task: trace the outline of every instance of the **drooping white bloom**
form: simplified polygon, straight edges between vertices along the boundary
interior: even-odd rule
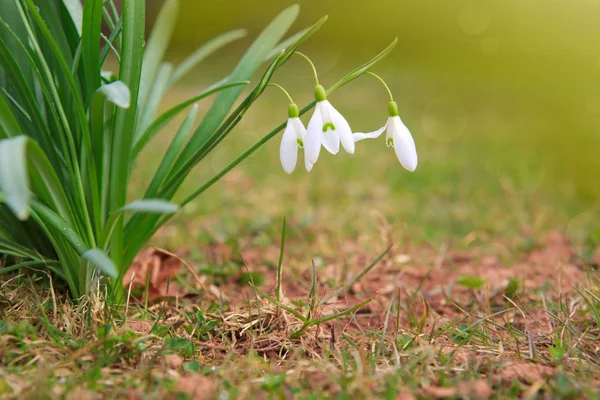
[[[353,136],[355,142],[365,139],[370,139],[379,137],[386,130],[386,146],[394,148],[397,157],[404,168],[411,172],[416,169],[418,162],[418,158],[414,141],[410,132],[398,115],[396,103],[392,101],[389,108],[389,117],[385,125],[381,128],[375,131],[367,133],[355,133]]]
[[[286,173],[291,174],[295,168],[298,156],[298,149],[304,147],[304,142],[306,134],[306,130],[302,122],[298,116],[298,110],[294,103],[290,107],[290,115],[287,122],[286,128],[282,136],[280,147],[280,159],[282,167]]]
[[[354,141],[351,129],[347,121],[331,104],[326,98],[325,90],[322,86],[318,85],[315,90],[315,97],[317,101],[314,113],[308,125],[305,143],[305,167],[309,172],[319,157],[321,145],[328,151],[333,154],[337,154],[341,144],[348,153],[353,154],[355,149]]]

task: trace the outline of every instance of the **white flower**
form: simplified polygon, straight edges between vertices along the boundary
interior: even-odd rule
[[[414,141],[410,132],[398,115],[397,111],[397,107],[394,102],[390,102],[390,115],[386,124],[381,128],[375,131],[367,133],[354,133],[354,141],[357,142],[364,139],[375,138],[379,137],[383,132],[387,130],[386,137],[386,146],[394,148],[397,157],[404,168],[411,172],[416,169],[418,162],[418,158]]]
[[[286,173],[291,174],[295,168],[298,156],[298,148],[302,148],[304,145],[304,141],[306,134],[306,130],[301,120],[297,117],[289,117],[287,123],[286,128],[282,136],[280,148],[280,159],[282,167]]]
[[[309,172],[316,162],[319,156],[321,145],[328,151],[333,154],[337,154],[341,144],[348,153],[353,154],[355,149],[354,141],[351,129],[347,121],[331,104],[326,98],[324,87],[318,85],[315,90],[315,97],[317,101],[314,113],[308,125],[305,144],[305,167]]]

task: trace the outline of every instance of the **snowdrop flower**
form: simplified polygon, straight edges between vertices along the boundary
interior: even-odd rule
[[[298,149],[304,147],[304,142],[306,134],[306,130],[302,122],[299,118],[299,111],[297,105],[291,102],[289,108],[287,125],[283,134],[280,147],[280,159],[282,167],[287,174],[291,174],[295,168],[298,156]]]
[[[379,137],[386,130],[386,143],[387,147],[393,147],[397,157],[404,168],[411,172],[415,170],[418,164],[418,160],[415,143],[411,134],[398,115],[398,109],[397,105],[394,101],[390,101],[388,111],[389,118],[383,127],[375,131],[367,133],[354,133],[354,141],[357,142],[364,139],[370,139]]]
[[[305,167],[309,172],[316,162],[319,156],[321,145],[328,151],[333,154],[337,154],[341,144],[348,153],[353,154],[355,149],[355,145],[350,126],[346,120],[331,104],[327,99],[325,90],[322,85],[317,85],[315,89],[315,94],[316,104],[314,113],[308,125],[307,129],[305,145]]]

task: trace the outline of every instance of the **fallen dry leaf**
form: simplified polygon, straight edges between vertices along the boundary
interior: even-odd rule
[[[197,374],[190,374],[192,375],[187,375],[180,378],[177,384],[177,391],[187,394],[192,400],[205,400],[213,397],[214,388],[214,384],[208,377]]]
[[[178,297],[184,295],[183,291],[173,280],[180,270],[180,261],[174,257],[166,254],[155,248],[144,250],[137,255],[132,265],[123,277],[123,286],[127,287],[131,284],[132,288],[140,287],[145,288],[148,281],[148,299],[152,300],[163,297]]]

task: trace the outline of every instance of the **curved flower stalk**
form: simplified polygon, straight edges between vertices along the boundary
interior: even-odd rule
[[[393,147],[397,157],[403,167],[412,173],[416,169],[418,162],[418,158],[414,141],[410,132],[399,117],[397,104],[393,101],[390,101],[388,111],[389,116],[385,125],[381,128],[375,131],[366,133],[355,133],[353,136],[355,142],[365,139],[371,139],[379,137],[386,130],[386,143],[387,147]]]
[[[283,169],[287,174],[291,174],[295,168],[298,156],[298,149],[304,147],[304,141],[306,133],[306,130],[302,122],[299,118],[299,111],[297,106],[295,103],[291,103],[289,107],[288,118],[286,128],[282,136],[280,147],[280,159]]]

